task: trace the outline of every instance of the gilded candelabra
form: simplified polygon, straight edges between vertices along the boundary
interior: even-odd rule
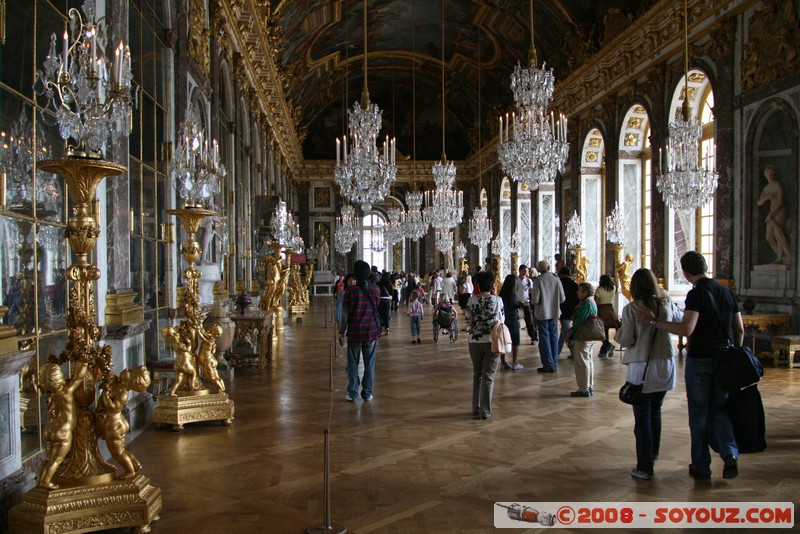
[[[583,254],[586,249],[579,246],[569,249],[575,256],[575,280],[577,284],[583,283],[588,281],[588,265],[590,262],[589,258]]]
[[[65,234],[77,260],[66,270],[66,278],[70,284],[70,300],[66,321],[68,333],[65,349],[59,356],[52,355],[39,369],[39,387],[47,397],[49,414],[44,429],[46,457],[37,474],[37,484],[8,515],[11,531],[37,531],[82,532],[89,529],[131,527],[144,531],[157,519],[162,506],[160,490],[152,486],[149,479],[141,474],[141,465],[124,446],[129,424],[122,414],[129,389],[144,391],[150,383],[149,373],[145,367],[124,371],[120,377],[114,374],[111,347],[97,345],[101,332],[95,321],[94,285],[101,275],[100,269],[89,262],[88,255],[93,250],[100,230],[89,209],[98,184],[104,177],[123,174],[126,170],[123,166],[98,159],[67,158],[40,162],[42,170],[63,175],[75,208],[73,216],[68,220]],[[104,460],[98,448],[98,435],[104,439],[113,457],[124,469],[118,476],[114,466]],[[61,366],[65,361],[73,364],[70,380],[65,379]],[[96,405],[98,381],[101,389],[100,402]]]
[[[162,335],[175,352],[175,369],[176,379],[154,412],[154,423],[171,425],[180,431],[185,423],[215,420],[220,420],[225,424],[230,424],[234,416],[234,404],[225,392],[225,386],[217,371],[216,342],[222,333],[219,325],[212,325],[206,330],[200,312],[199,280],[203,274],[194,266],[202,253],[201,247],[194,237],[204,217],[216,215],[214,211],[197,206],[189,206],[180,209],[168,210],[168,214],[177,216],[189,237],[180,250],[188,266],[183,273],[185,280],[183,296],[184,306],[184,319],[176,326],[167,326],[162,329]],[[213,384],[216,391],[212,395],[200,376],[200,369],[204,371],[205,379]]]

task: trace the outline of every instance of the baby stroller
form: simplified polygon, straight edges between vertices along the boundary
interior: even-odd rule
[[[454,343],[457,339],[458,331],[457,319],[455,310],[450,302],[446,301],[441,301],[437,307],[433,316],[433,337],[435,342],[438,342],[439,333],[449,334],[450,341]]]

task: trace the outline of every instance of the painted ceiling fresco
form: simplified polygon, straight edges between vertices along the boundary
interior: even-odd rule
[[[517,62],[528,65],[530,44],[530,2],[514,0],[367,0],[367,85],[371,101],[377,103],[383,112],[383,135],[396,135],[398,150],[406,156],[434,160],[442,156],[442,57],[444,62],[445,154],[452,160],[464,159],[495,134],[497,116],[512,109],[510,77]],[[300,109],[299,131],[306,132],[303,150],[305,159],[331,159],[334,154],[333,138],[345,132],[347,109],[361,97],[364,80],[364,0],[285,0],[272,3],[272,16],[281,30],[281,50],[278,58],[289,78],[285,96]],[[535,0],[534,5],[534,34],[538,62],[553,68],[557,83],[586,61],[606,42],[621,32],[654,4],[656,0]]]

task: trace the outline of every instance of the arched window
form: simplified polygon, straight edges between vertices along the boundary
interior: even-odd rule
[[[382,238],[382,228],[387,223],[385,218],[381,213],[373,212],[366,215],[362,218],[361,245],[361,258],[372,266],[376,266],[379,272],[386,269],[387,248],[384,243],[383,249],[373,246],[376,238]]]
[[[585,249],[584,255],[589,259],[588,273],[589,281],[596,283],[603,269],[603,250],[605,243],[600,239],[602,227],[602,181],[605,174],[604,163],[605,157],[604,140],[600,131],[595,128],[590,131],[585,140],[582,153],[581,174],[581,191],[580,216],[584,231],[584,241],[582,245]]]
[[[627,111],[619,139],[619,182],[617,186],[617,202],[625,220],[624,250],[623,254],[632,254],[634,258],[634,269],[643,264],[646,257],[649,262],[650,232],[650,204],[648,199],[650,179],[650,145],[649,141],[650,129],[649,117],[645,108],[640,105],[634,105]]]
[[[700,156],[701,166],[706,169],[716,169],[716,161],[715,124],[713,112],[714,100],[713,91],[708,83],[702,102],[700,113],[700,118],[703,129]],[[709,269],[709,276],[712,276],[714,268],[714,223],[715,215],[714,202],[713,200],[698,210],[698,235],[699,251],[705,256]]]

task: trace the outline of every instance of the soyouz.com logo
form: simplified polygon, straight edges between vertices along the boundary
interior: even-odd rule
[[[519,528],[533,524],[549,527],[596,528],[792,528],[794,524],[794,504],[782,502],[624,502],[609,503],[589,502],[574,502],[498,503],[494,506],[494,524],[496,528]]]

